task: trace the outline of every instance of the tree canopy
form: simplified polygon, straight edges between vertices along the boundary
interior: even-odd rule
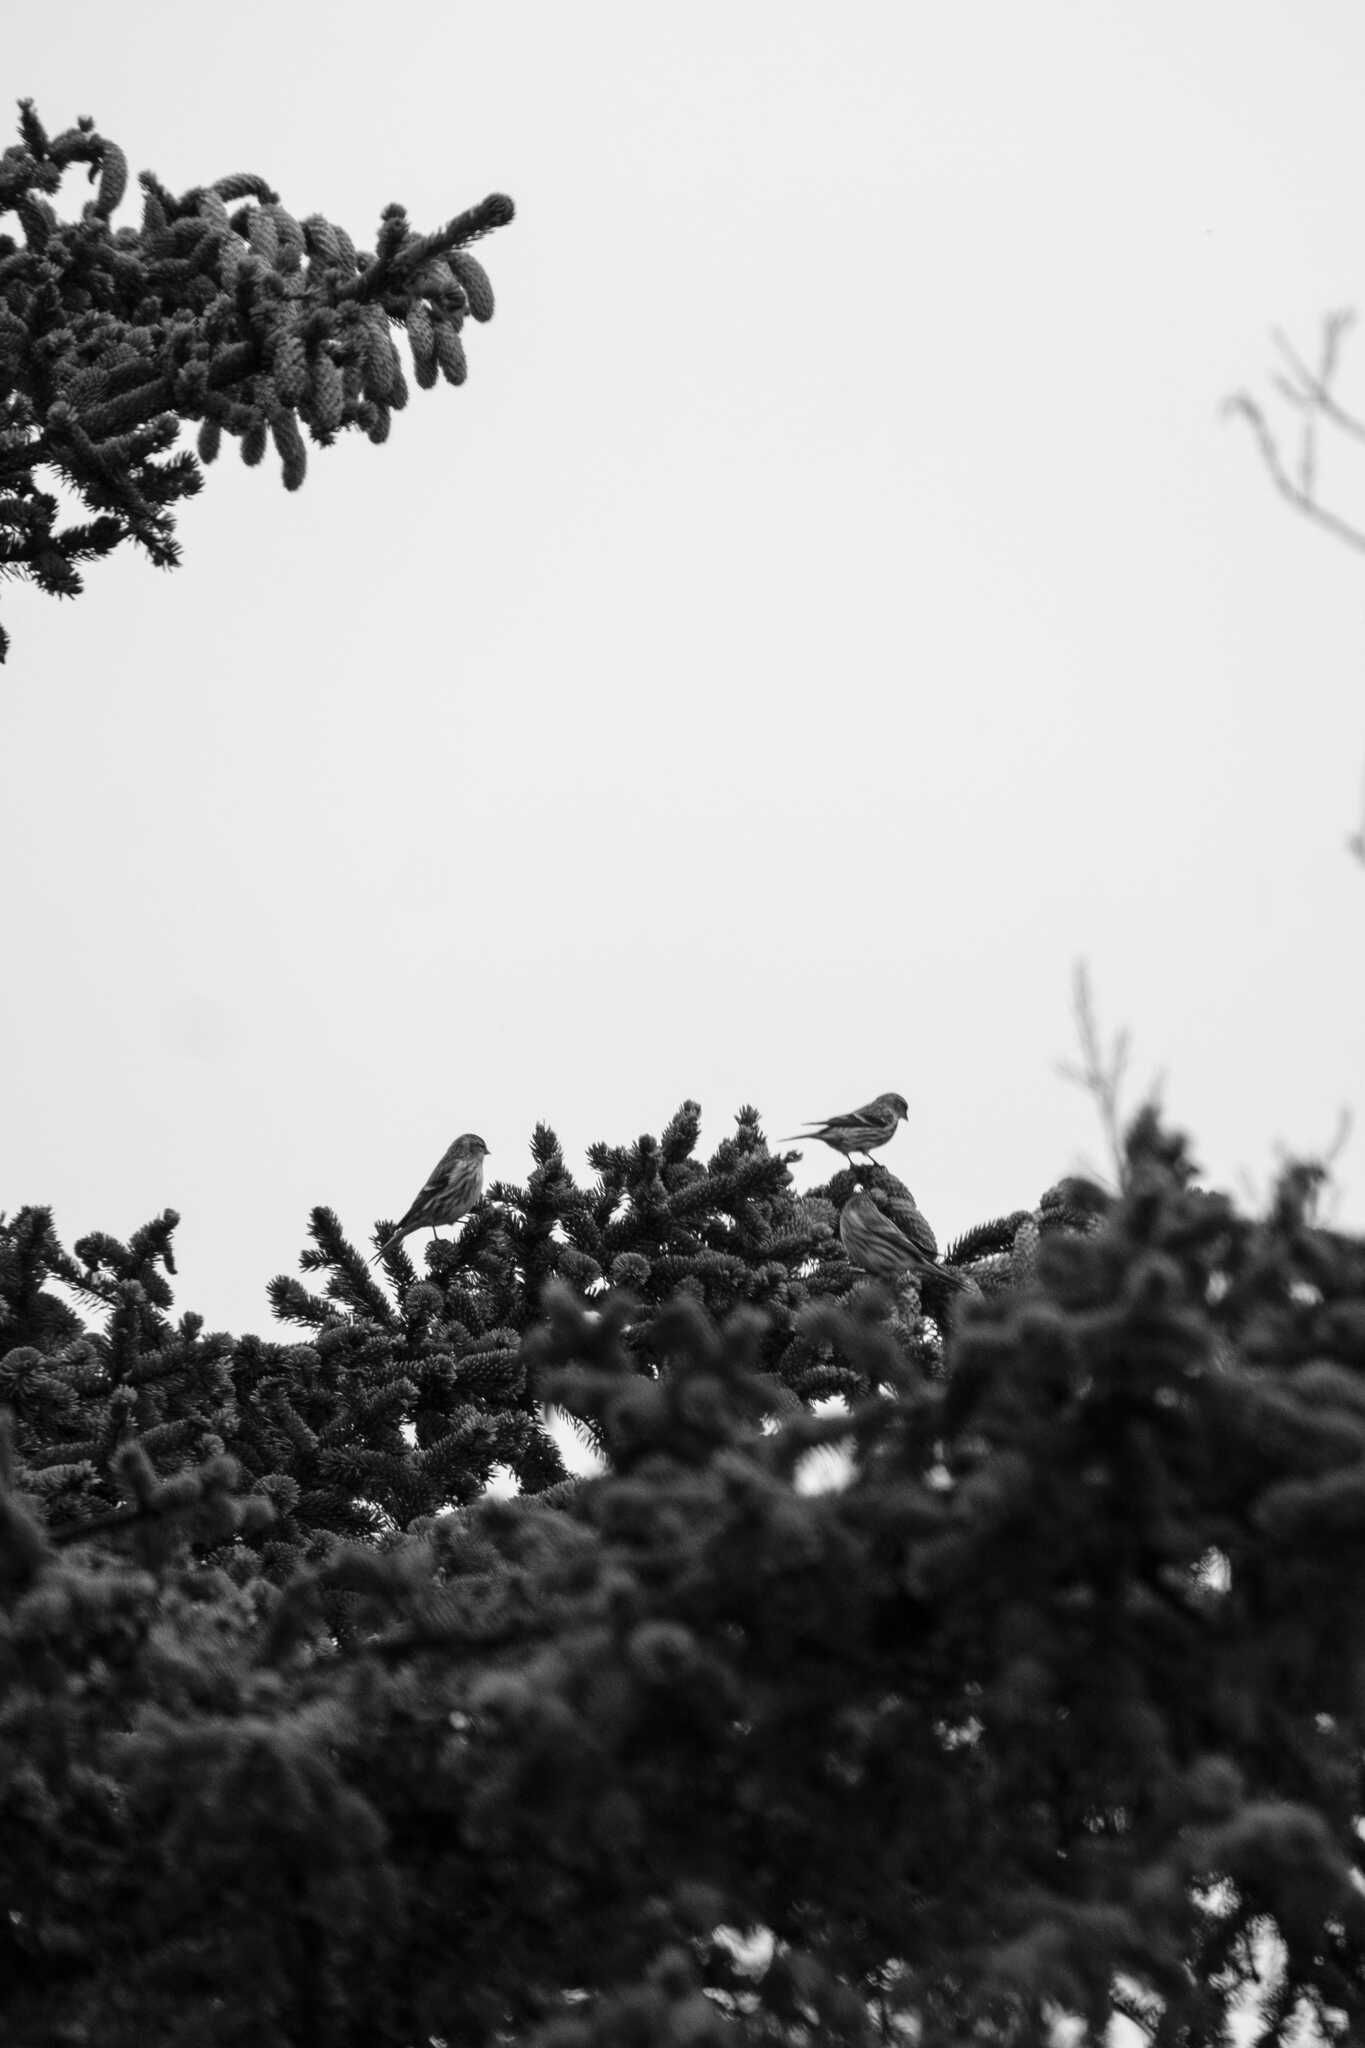
[[[172,1312],[173,1218],[64,1250],[41,1209],[0,1224],[0,1399],[11,1412],[0,1502],[0,2006],[7,2042],[350,2044],[815,2042],[1046,2043],[1064,2014],[1093,2042],[1123,2013],[1156,2043],[1212,2043],[1259,1970],[1265,2044],[1307,2010],[1325,2039],[1358,2039],[1365,2021],[1365,1917],[1358,1866],[1365,1479],[1365,1245],[1317,1220],[1315,1169],[1290,1169],[1262,1215],[1200,1187],[1185,1145],[1147,1113],[1130,1129],[1120,1193],[1072,1182],[955,1245],[939,1323],[913,1275],[895,1296],[850,1267],[831,1225],[847,1173],[801,1197],[750,1109],[705,1163],[690,1103],[658,1138],[596,1149],[583,1187],[542,1127],[525,1186],[496,1185],[456,1239],[429,1244],[420,1274],[399,1247],[375,1276],[330,1211],[316,1210],[303,1273],[270,1289],[303,1343],[232,1338]],[[604,1455],[598,1477],[568,1478],[542,1422],[545,1402],[563,1405]],[[518,1499],[482,1492],[495,1465],[518,1474]],[[839,1440],[847,1468],[823,1485],[818,1460]]]

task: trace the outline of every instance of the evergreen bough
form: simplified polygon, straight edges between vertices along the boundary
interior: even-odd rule
[[[1048,2043],[1063,2014],[1093,2043],[1122,2012],[1154,2043],[1217,2043],[1260,1972],[1259,2041],[1280,2042],[1295,2012],[1329,2041],[1365,2036],[1365,1910],[1358,1871],[1365,1614],[1365,1244],[1317,1221],[1313,1169],[1288,1170],[1263,1216],[1198,1187],[1185,1146],[1146,1114],[1130,1130],[1121,1193],[1064,1183],[1039,1209],[971,1234],[980,1295],[942,1324],[858,1278],[839,1252],[828,1193],[798,1197],[750,1111],[704,1165],[689,1104],[661,1137],[594,1151],[595,1183],[580,1189],[543,1128],[525,1188],[501,1187],[417,1272],[397,1250],[381,1283],[324,1209],[303,1262],[325,1291],[275,1281],[276,1307],[308,1329],[302,1346],[216,1335],[171,1312],[172,1219],[63,1250],[41,1209],[0,1224],[0,1400],[10,1412],[0,1478],[0,2034],[16,2047],[204,2043],[410,2048],[433,2041],[595,2048],[651,2043]],[[601,1476],[569,1481],[539,1420],[546,1400],[576,1415],[608,1460]],[[847,1483],[807,1491],[812,1450],[847,1444]],[[520,1473],[520,1499],[480,1497],[494,1461]],[[836,1386],[847,1408],[819,1415],[810,1396]],[[89,1326],[52,1282],[98,1310]]]
[[[198,490],[226,435],[236,440],[245,463],[258,464],[273,443],[288,490],[302,485],[307,463],[304,434],[324,448],[351,427],[382,443],[409,393],[392,326],[405,326],[418,387],[466,380],[463,321],[493,316],[492,286],[469,245],[513,218],[512,200],[493,193],[431,234],[418,235],[397,203],[384,207],[375,250],[359,252],[346,231],[318,214],[297,220],[263,178],[237,173],[174,197],[151,172],[142,172],[142,226],[111,226],[129,179],[125,154],[87,119],[51,137],[28,100],[21,101],[20,141],[0,154],[0,220],[12,214],[21,234],[0,234],[0,574],[22,574],[56,597],[80,594],[81,567],[131,538],[162,568],[179,561],[172,507]],[[97,190],[76,220],[61,220],[51,201],[68,169],[83,164]],[[50,471],[94,516],[64,525],[58,497],[38,480]],[[198,422],[198,453],[172,451],[185,422]],[[0,661],[9,644],[0,627]]]

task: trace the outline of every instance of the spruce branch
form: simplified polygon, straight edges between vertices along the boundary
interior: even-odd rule
[[[127,185],[127,158],[88,121],[51,139],[29,101],[22,101],[19,142],[0,155],[0,216],[13,215],[21,236],[0,235],[0,575],[22,575],[56,597],[80,595],[82,566],[132,539],[158,567],[177,565],[174,506],[198,492],[226,433],[252,467],[273,443],[287,490],[301,486],[308,468],[304,432],[320,447],[352,428],[381,443],[408,395],[391,330],[407,327],[418,387],[464,382],[466,363],[460,331],[466,318],[489,320],[494,300],[486,273],[466,246],[512,220],[512,200],[495,193],[425,237],[412,233],[402,207],[385,207],[375,252],[359,251],[344,230],[316,215],[298,222],[263,178],[237,173],[175,197],[151,172],[141,173],[142,226],[110,225]],[[80,162],[99,190],[76,220],[62,220],[51,203],[68,168]],[[38,481],[47,472],[98,517],[62,527],[58,499]],[[171,452],[183,426],[198,423],[197,452]]]

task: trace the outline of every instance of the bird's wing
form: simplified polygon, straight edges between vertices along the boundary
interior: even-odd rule
[[[418,1209],[428,1197],[444,1190],[457,1156],[458,1138],[448,1146],[432,1170],[410,1206],[408,1216]]]
[[[832,1132],[854,1132],[861,1128],[872,1128],[875,1120],[868,1119],[863,1111],[851,1111],[818,1121],[807,1135],[818,1137],[823,1137]]]
[[[414,1219],[419,1219],[429,1198],[434,1191],[434,1179],[428,1181],[413,1199],[395,1226],[395,1234],[403,1234],[414,1227]]]
[[[457,1137],[445,1150],[397,1224],[381,1251],[424,1221],[424,1210],[430,1200],[445,1191],[451,1167],[454,1162],[459,1141]]]
[[[848,1112],[813,1122],[809,1129],[776,1142],[796,1142],[802,1140],[825,1139],[830,1133],[838,1132],[846,1136],[855,1136],[860,1132],[879,1134],[886,1131],[888,1120],[888,1110],[885,1104],[874,1101]]]
[[[912,1200],[895,1205],[889,1213],[897,1228],[923,1256],[936,1261],[938,1256],[938,1246],[935,1234],[927,1219]]]
[[[924,1264],[926,1255],[922,1247],[914,1241],[890,1215],[869,1198],[868,1208],[863,1212],[869,1228],[885,1245],[904,1254],[916,1264]]]
[[[397,1225],[395,1234],[401,1234],[412,1227],[414,1218],[419,1217],[428,1201],[444,1188],[452,1148],[448,1148],[415,1196]]]
[[[889,1106],[879,1099],[865,1104],[836,1120],[847,1128],[877,1131],[884,1130],[890,1117]]]
[[[459,1142],[458,1137],[446,1148],[425,1182],[422,1192],[426,1193],[444,1182],[456,1158]]]

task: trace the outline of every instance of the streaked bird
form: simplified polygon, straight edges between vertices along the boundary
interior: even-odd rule
[[[481,1197],[483,1189],[483,1161],[489,1150],[482,1138],[472,1133],[463,1133],[445,1151],[400,1222],[380,1246],[370,1263],[377,1261],[411,1232],[429,1225],[435,1234],[436,1225],[453,1223],[468,1214]]]
[[[908,1106],[904,1097],[895,1093],[884,1093],[859,1108],[818,1122],[809,1130],[777,1141],[781,1143],[819,1141],[827,1144],[850,1158],[859,1152],[870,1159],[871,1151],[887,1144],[908,1114]]]
[[[878,1279],[894,1283],[910,1272],[921,1273],[935,1262],[892,1221],[860,1186],[845,1202],[840,1213],[839,1234],[845,1252],[851,1262]]]
[[[939,1248],[933,1228],[919,1207],[911,1191],[882,1168],[886,1197],[886,1214],[922,1256],[931,1261],[938,1260]]]

